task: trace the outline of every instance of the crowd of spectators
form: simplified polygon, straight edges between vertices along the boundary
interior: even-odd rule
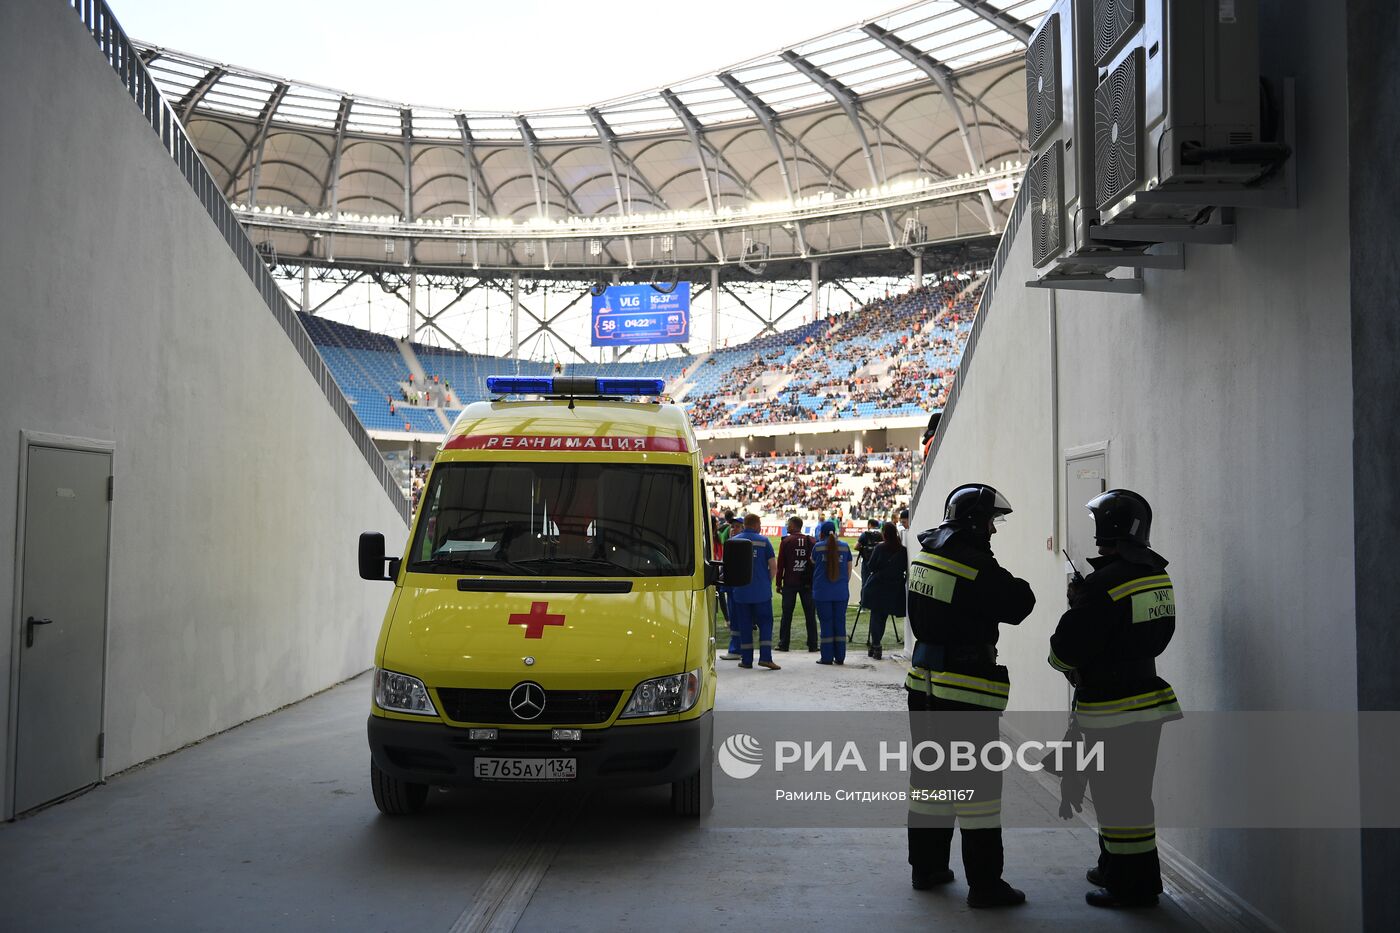
[[[731,422],[736,414],[741,419],[743,424],[788,423],[819,420],[818,411],[803,406],[790,397],[785,399],[776,399],[751,403],[745,408],[730,415]]]
[[[805,422],[868,414],[871,407],[877,410],[923,411],[941,408],[946,399],[985,278],[975,275],[969,278],[954,276],[899,295],[886,295],[846,314],[828,316],[816,330],[807,329],[798,346],[773,348],[771,338],[746,361],[734,367],[708,391],[686,396],[692,423],[702,428],[738,425]]]
[[[431,463],[416,463],[411,467],[410,478],[410,489],[413,509],[415,513],[430,469]]]
[[[906,506],[911,496],[914,465],[911,452],[902,448],[894,451],[857,453],[832,450],[823,453],[736,455],[708,459],[704,469],[710,502],[752,512],[776,522],[791,515],[807,516],[823,513],[834,520],[892,519],[900,507]]]
[[[912,467],[911,454],[906,451],[898,452],[882,469],[878,461],[872,468],[872,478],[862,491],[859,499],[851,505],[850,517],[855,520],[875,519],[880,520],[891,520],[898,507],[907,506],[912,494]]]

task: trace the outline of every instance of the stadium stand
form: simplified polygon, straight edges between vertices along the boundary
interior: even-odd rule
[[[901,295],[884,297],[853,311],[712,354],[678,392],[697,427],[710,427],[876,417],[917,415],[942,407],[966,339],[985,276],[965,273]]]
[[[394,340],[385,336],[305,314],[299,314],[301,322],[316,345],[337,383],[365,427],[372,430],[402,430],[404,420],[391,411],[391,400],[402,398],[401,384],[407,382],[411,370]],[[434,430],[442,431],[440,422]]]
[[[568,375],[583,377],[598,377],[605,376],[639,378],[662,378],[669,384],[687,372],[697,359],[694,355],[683,356],[651,361],[625,361],[602,363],[580,363],[568,364],[565,368]]]
[[[720,507],[758,513],[766,524],[777,524],[792,514],[811,519],[818,511],[847,522],[868,519],[892,520],[898,509],[907,505],[911,497],[914,462],[912,452],[901,450],[866,454],[839,453],[789,454],[780,456],[718,457],[706,461],[706,479],[710,500]]]
[[[389,337],[303,314],[301,320],[367,429],[439,434],[445,429],[436,412],[440,408],[449,425],[465,404],[486,398],[485,378],[494,374],[661,377],[699,428],[797,423],[829,420],[920,415],[942,406],[966,340],[984,278],[980,272],[944,275],[937,283],[899,295],[882,297],[848,313],[828,317],[705,354],[646,361],[554,364],[546,361],[514,360],[413,343],[403,346]],[[422,369],[411,383],[410,354]]]
[[[453,399],[451,407],[458,408],[467,403],[486,398],[485,382],[486,376],[507,374],[530,376],[550,374],[554,369],[549,362],[522,360],[518,361],[489,356],[473,354],[414,343],[412,347],[430,383],[436,376],[445,393],[450,391]]]

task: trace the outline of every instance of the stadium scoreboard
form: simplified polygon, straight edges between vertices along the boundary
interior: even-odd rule
[[[670,292],[660,292],[650,284],[609,286],[602,294],[592,296],[592,347],[683,343],[689,341],[690,307],[690,282],[682,281]]]

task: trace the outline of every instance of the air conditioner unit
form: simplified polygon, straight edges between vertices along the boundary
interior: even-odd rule
[[[1093,128],[1092,95],[1095,79],[1090,50],[1092,18],[1091,0],[1057,0],[1032,36],[1025,54],[1028,134],[1032,157],[1026,176],[1033,265],[1040,269],[1064,271],[1062,263],[1097,246],[1088,239],[1090,226],[1098,221],[1092,167]]]
[[[1211,189],[1236,188],[1260,177],[1276,155],[1260,144],[1260,103],[1258,55],[1258,0],[1093,0],[1093,62],[1100,78],[1093,95],[1095,188],[1101,223],[1146,220],[1190,221],[1212,204]],[[1199,191],[1199,203],[1157,202],[1147,192],[1165,188]]]

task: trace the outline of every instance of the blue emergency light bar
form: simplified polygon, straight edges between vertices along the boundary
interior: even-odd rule
[[[488,391],[495,394],[551,394],[553,390],[553,379],[549,377],[520,377],[488,376],[486,382]]]
[[[664,379],[624,377],[542,377],[488,376],[486,382],[488,391],[494,394],[508,395],[637,396],[660,396],[666,387]]]

